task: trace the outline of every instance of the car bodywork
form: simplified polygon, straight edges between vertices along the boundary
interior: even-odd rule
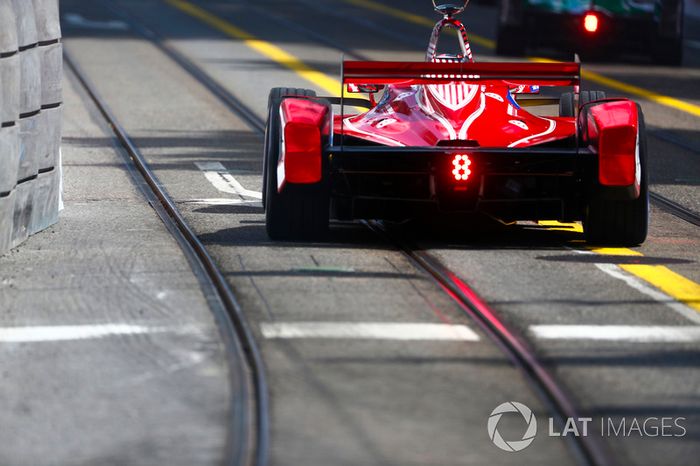
[[[579,85],[579,65],[575,63],[547,64],[482,64],[345,62],[344,84],[389,83],[379,103],[365,113],[335,114],[329,99],[289,98],[284,101],[282,122],[285,136],[277,173],[280,191],[291,178],[294,183],[320,182],[324,166],[329,180],[333,217],[340,219],[375,218],[406,219],[421,213],[484,212],[507,221],[530,219],[582,220],[586,197],[593,184],[621,189],[614,195],[621,197],[639,195],[634,186],[638,177],[635,150],[637,126],[637,107],[627,100],[610,100],[587,105],[578,117],[539,116],[529,112],[518,103],[512,91],[520,86]],[[469,177],[457,180],[453,172],[458,155],[469,161]],[[621,148],[616,145],[626,136],[629,144]],[[538,98],[521,99],[532,105]],[[456,82],[449,76],[464,76]],[[319,136],[324,136],[325,143],[318,144]]]
[[[643,238],[646,234],[646,206],[644,155],[642,114],[637,105],[626,99],[606,99],[580,103],[580,64],[575,62],[537,63],[474,63],[465,27],[448,14],[435,27],[424,62],[384,62],[344,61],[342,76],[343,89],[370,93],[370,99],[319,97],[310,93],[272,97],[266,151],[268,201],[289,195],[283,210],[309,216],[308,201],[327,200],[314,215],[341,220],[368,219],[402,220],[424,216],[482,213],[504,221],[535,220],[586,221],[599,202],[638,203],[642,212]],[[540,87],[569,87],[571,114],[541,115],[528,109],[560,103],[560,98],[539,97]],[[439,34],[446,26],[458,29],[462,53],[454,56],[437,55]],[[274,215],[268,215],[268,226],[278,221]],[[378,102],[372,96],[377,92],[383,92]],[[301,187],[314,188],[306,193]]]

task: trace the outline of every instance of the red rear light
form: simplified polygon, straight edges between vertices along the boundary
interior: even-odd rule
[[[453,167],[452,173],[456,181],[467,181],[471,173],[470,167],[471,161],[467,155],[455,155],[452,163]]]
[[[583,24],[584,28],[587,32],[594,33],[598,30],[599,24],[599,20],[598,16],[594,13],[587,13],[584,18]]]

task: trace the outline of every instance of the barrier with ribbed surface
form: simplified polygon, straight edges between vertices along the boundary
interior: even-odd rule
[[[58,0],[0,0],[0,254],[21,243],[30,235],[46,228],[58,220],[61,184],[60,147],[62,120],[62,91],[63,65]]]

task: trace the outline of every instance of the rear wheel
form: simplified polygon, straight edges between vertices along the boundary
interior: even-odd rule
[[[559,115],[562,117],[575,117],[574,106],[574,94],[570,92],[561,94],[559,108]],[[605,91],[580,91],[579,104],[581,106],[590,102],[598,100],[602,100],[607,97]]]
[[[263,185],[267,232],[269,237],[276,240],[307,240],[320,238],[327,232],[329,221],[329,197],[324,180],[315,184],[287,184],[281,192],[278,191],[277,172],[281,139],[280,104],[285,96],[316,96],[315,91],[292,88],[273,88],[270,93],[268,105],[268,119],[266,127]]]
[[[587,205],[583,224],[586,241],[593,244],[604,244],[622,246],[633,246],[643,243],[647,235],[649,215],[648,181],[647,162],[647,146],[644,119],[641,109],[638,105],[639,124],[638,141],[639,160],[641,172],[640,187],[640,196],[634,200],[619,200],[597,199],[594,191],[593,198]]]

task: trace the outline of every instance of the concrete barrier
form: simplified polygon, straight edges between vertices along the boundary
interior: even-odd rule
[[[4,196],[0,197],[0,255],[5,252],[11,247],[13,228],[13,217],[15,201],[15,192],[14,191]]]
[[[31,0],[12,0],[14,9],[17,33],[17,39],[20,51],[21,50],[34,45],[38,43],[38,38],[36,21],[33,3]]]
[[[43,115],[44,123],[47,129],[45,139],[45,151],[39,159],[38,169],[41,171],[60,166],[59,154],[61,141],[63,110],[62,104],[61,106],[43,109],[41,113]]]
[[[63,72],[61,35],[59,17],[58,0],[0,0],[0,255],[24,241],[29,235],[45,229],[58,220],[62,183],[60,161],[60,144],[62,124],[62,84]]]
[[[29,235],[33,207],[34,191],[36,179],[32,179],[17,185],[14,191],[15,196],[13,213],[11,247],[15,247],[26,240]]]
[[[0,56],[2,56],[19,51],[18,50],[17,26],[14,12],[14,8],[12,0],[0,0]]]
[[[20,107],[20,72],[19,53],[9,56],[0,58],[0,123],[5,124],[17,121],[19,119]]]
[[[38,165],[40,146],[40,135],[39,128],[41,113],[25,118],[19,119],[19,166],[17,174],[17,181],[22,181],[35,176],[38,172]]]
[[[20,116],[33,114],[41,108],[41,96],[42,91],[41,82],[41,61],[39,48],[35,46],[29,49],[19,52],[20,64]]]
[[[61,33],[59,15],[59,4],[58,0],[31,0],[35,16],[35,20],[38,40],[42,44],[47,42],[56,40],[61,37]]]
[[[15,188],[17,180],[17,175],[19,167],[19,128],[17,124],[9,127],[0,127],[0,196],[5,195],[10,192]]]
[[[62,43],[57,42],[48,45],[40,46],[39,49],[41,73],[40,79],[41,85],[41,92],[40,99],[42,107],[58,104],[62,102],[63,55]]]
[[[40,173],[35,181],[34,193],[29,230],[29,235],[34,234],[47,228],[58,221],[58,214],[60,182],[60,173],[57,168],[48,172]]]
[[[36,174],[43,170],[53,168],[53,157],[50,152],[49,137],[50,128],[48,119],[49,115],[46,111],[42,110],[39,114],[36,115],[36,129],[37,127],[35,146],[33,146],[35,162]]]

